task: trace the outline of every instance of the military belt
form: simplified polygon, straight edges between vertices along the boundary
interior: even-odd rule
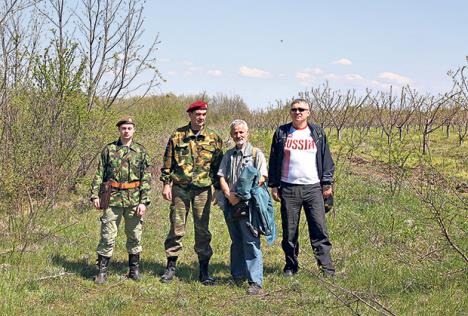
[[[140,187],[141,183],[140,181],[128,182],[120,182],[110,181],[110,183],[113,188],[124,189],[131,189],[135,188]]]

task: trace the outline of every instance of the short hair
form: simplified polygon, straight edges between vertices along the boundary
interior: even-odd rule
[[[249,129],[247,124],[246,121],[239,119],[235,119],[237,120],[232,121],[230,125],[230,131],[232,131],[236,126],[243,125],[245,126],[247,130]]]
[[[305,99],[299,98],[297,99],[295,99],[291,102],[290,107],[291,107],[296,104],[305,104],[310,111],[310,105]]]

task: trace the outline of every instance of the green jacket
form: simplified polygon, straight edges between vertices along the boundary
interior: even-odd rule
[[[123,183],[128,182],[141,181],[140,187],[131,189],[113,189],[110,200],[110,206],[121,207],[132,207],[141,204],[149,205],[150,201],[149,197],[150,185],[149,159],[145,148],[140,144],[133,141],[130,146],[124,146],[119,139],[106,145],[101,153],[96,173],[91,188],[91,199],[98,198],[99,188],[102,182],[110,180]]]
[[[192,131],[189,124],[177,129],[171,136],[168,141],[163,160],[163,165],[161,169],[161,175],[160,180],[166,184],[174,183],[180,185],[186,185],[191,184],[198,187],[206,187],[211,185],[218,186],[216,174],[222,159],[222,140],[214,131],[206,127],[201,130],[197,136]]]

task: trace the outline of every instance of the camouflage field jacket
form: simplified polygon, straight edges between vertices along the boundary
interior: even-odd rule
[[[222,139],[212,130],[205,127],[196,136],[193,132],[189,124],[176,130],[170,137],[164,154],[163,163],[160,180],[166,184],[174,183],[180,185],[186,185],[190,184],[199,187],[206,187],[212,185],[219,188],[218,184],[216,174],[222,159]]]
[[[130,146],[124,146],[120,140],[107,144],[102,151],[99,160],[97,170],[91,188],[91,199],[98,198],[99,188],[102,182],[110,180],[122,183],[127,182],[141,181],[140,188],[126,189],[113,189],[110,200],[110,206],[121,207],[127,207],[136,206],[139,204],[144,204],[148,205],[150,201],[149,197],[150,183],[149,161],[147,153],[143,146],[133,141]]]

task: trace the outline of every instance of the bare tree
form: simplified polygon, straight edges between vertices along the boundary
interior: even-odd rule
[[[94,108],[97,104],[108,110],[116,100],[136,93],[142,96],[146,95],[151,89],[158,85],[162,78],[155,64],[156,60],[155,54],[159,43],[158,36],[146,47],[141,41],[142,40],[144,17],[144,1],[138,0],[81,0],[81,7],[76,10],[77,25],[83,36],[79,40],[81,49],[87,60],[86,75],[87,79],[85,85],[88,101],[88,109]],[[140,80],[143,74],[148,75],[150,79]]]
[[[468,133],[468,80],[466,76],[466,72],[468,71],[468,66],[464,66],[453,72],[449,72],[453,79],[454,83],[454,89],[460,92],[460,97],[456,101],[459,107],[459,111],[458,115],[454,117],[454,124],[457,130],[458,142],[461,147],[465,138]]]
[[[411,102],[416,107],[416,111],[418,118],[418,123],[420,127],[422,136],[422,151],[423,155],[427,153],[429,149],[430,134],[437,130],[453,117],[457,112],[457,108],[450,107],[451,101],[458,93],[453,91],[438,96],[422,95],[418,94],[416,91],[407,89]]]
[[[33,65],[33,61],[38,45],[41,26],[40,22],[35,18],[34,4],[39,1],[27,0],[6,0],[0,6],[0,58],[2,62],[0,64],[0,140],[4,146],[0,158],[2,162],[0,169],[8,168],[9,164],[6,161],[13,155],[12,146],[15,142],[13,135],[12,128],[13,124],[16,119],[18,110],[11,104],[11,100],[18,94],[31,86],[31,74]]]

